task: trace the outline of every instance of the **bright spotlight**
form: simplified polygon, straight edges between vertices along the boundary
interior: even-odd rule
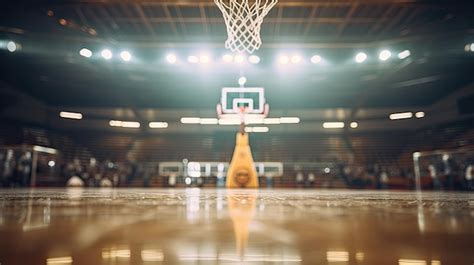
[[[474,52],[474,43],[471,43],[470,46],[470,51],[473,52]]]
[[[234,59],[232,55],[228,54],[226,54],[222,56],[222,60],[226,63],[231,63],[233,60]]]
[[[280,56],[278,60],[279,64],[284,64],[282,65],[287,64],[288,64],[290,60],[288,56],[284,55],[283,55],[281,56]]]
[[[243,55],[237,55],[234,57],[234,61],[237,63],[243,63],[245,58],[244,57]]]
[[[403,51],[398,54],[398,58],[400,59],[404,59],[410,56],[411,54],[409,50],[405,50]]]
[[[101,55],[104,59],[109,60],[111,59],[113,55],[111,51],[109,49],[105,49],[101,51]]]
[[[356,122],[351,122],[350,125],[351,128],[357,128],[358,127],[358,123]]]
[[[367,58],[367,54],[363,53],[364,52],[360,52],[358,53],[357,53],[355,57],[355,61],[358,63],[360,63],[364,62]]]
[[[173,64],[177,62],[177,58],[175,54],[167,54],[166,57],[167,62],[171,64]]]
[[[416,112],[415,115],[416,118],[421,118],[425,117],[425,113],[421,111],[420,112]]]
[[[7,50],[10,52],[14,52],[16,51],[18,47],[16,43],[13,41],[8,41],[7,46]]]
[[[238,83],[240,86],[244,86],[247,80],[246,77],[243,76],[238,79]]]
[[[317,64],[321,62],[322,60],[321,56],[317,55],[315,55],[311,57],[311,61],[313,64]]]
[[[391,56],[391,52],[388,50],[385,50],[381,51],[379,55],[379,59],[382,61],[384,61],[388,60]]]
[[[302,57],[298,55],[295,55],[291,57],[291,63],[295,64],[299,64],[302,60]]]
[[[197,56],[191,55],[190,57],[189,55],[187,59],[189,63],[195,64],[199,62],[199,58]]]
[[[122,51],[120,54],[121,59],[126,62],[130,61],[132,57],[131,53],[127,51]]]
[[[256,55],[252,55],[248,57],[248,61],[253,64],[258,64],[260,61],[260,57]]]
[[[80,55],[84,57],[89,58],[93,55],[91,50],[90,50],[86,48],[82,48],[79,52]]]
[[[201,55],[199,58],[199,62],[203,64],[206,64],[210,62],[210,60],[209,56],[205,55]]]

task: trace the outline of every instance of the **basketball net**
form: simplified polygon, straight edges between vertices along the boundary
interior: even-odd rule
[[[256,50],[259,49],[262,43],[260,33],[261,25],[265,16],[266,16],[273,6],[277,4],[278,0],[214,0],[215,3],[222,12],[227,29],[228,38],[225,43],[225,47],[234,52],[247,52],[251,54]]]

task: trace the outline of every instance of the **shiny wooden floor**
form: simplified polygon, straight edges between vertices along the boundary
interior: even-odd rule
[[[320,190],[270,190],[150,189],[75,189],[0,190],[0,265],[23,264],[331,264],[458,265],[474,263],[474,195],[467,193],[434,193]]]

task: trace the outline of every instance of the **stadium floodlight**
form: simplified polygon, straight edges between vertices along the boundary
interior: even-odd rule
[[[291,63],[293,64],[297,64],[301,63],[302,59],[303,58],[299,55],[293,55],[291,58]]]
[[[218,123],[218,119],[216,118],[201,118],[200,120],[200,124],[205,125],[217,125]]]
[[[413,117],[413,113],[411,112],[403,112],[399,113],[393,113],[389,115],[390,120],[397,120],[404,119],[408,119]]]
[[[350,127],[354,129],[358,127],[358,123],[356,122],[351,122],[350,125]]]
[[[200,55],[199,60],[200,63],[203,64],[208,64],[210,61],[210,57],[207,55]]]
[[[421,118],[425,117],[425,112],[419,111],[421,112],[416,112],[415,115],[416,118]]]
[[[240,55],[236,55],[234,58],[234,61],[237,63],[243,63],[245,59],[244,56],[239,54]]]
[[[400,59],[404,59],[410,56],[411,54],[412,53],[408,50],[405,50],[403,51],[398,54],[398,58]]]
[[[285,55],[281,55],[280,57],[279,55],[278,62],[278,63],[284,65],[289,63],[290,59],[289,57]]]
[[[132,56],[130,52],[128,51],[122,51],[120,54],[121,59],[126,62],[129,62],[132,58]]]
[[[296,124],[300,122],[300,118],[298,117],[282,117],[278,120],[280,120],[280,123],[285,124]]]
[[[243,76],[238,79],[238,83],[240,86],[244,86],[245,85],[247,81],[246,77]]]
[[[312,56],[310,60],[311,60],[311,63],[315,64],[319,64],[322,60],[321,56],[319,55],[316,55]]]
[[[234,57],[230,54],[226,54],[222,56],[222,60],[226,63],[231,63],[234,59]]]
[[[166,122],[150,122],[149,125],[150,128],[166,128],[168,127],[168,123]]]
[[[363,63],[367,58],[367,54],[363,52],[358,52],[360,53],[357,53],[355,57],[355,61],[358,63]]]
[[[186,124],[199,124],[200,122],[200,118],[198,117],[182,117],[180,120],[181,123]]]
[[[7,43],[7,47],[6,45],[8,51],[11,52],[15,52],[17,50],[18,46],[14,41],[8,41]]]
[[[258,64],[260,61],[260,57],[256,55],[251,55],[248,57],[248,61],[252,64]]]
[[[175,64],[177,62],[177,58],[175,54],[169,53],[171,54],[167,54],[166,57],[166,61],[171,64]]]
[[[389,59],[391,56],[391,52],[388,50],[384,50],[379,53],[379,58],[381,61],[385,61]]]
[[[323,128],[328,129],[337,129],[344,128],[345,126],[344,122],[324,122],[323,124]]]
[[[267,127],[246,127],[245,130],[245,132],[250,133],[248,132],[263,133],[269,132],[269,128]]]
[[[189,63],[195,64],[199,62],[199,58],[197,56],[191,55],[190,57],[189,55],[187,59]]]
[[[113,57],[113,56],[112,52],[108,49],[105,49],[101,51],[101,55],[104,59],[109,60]]]
[[[79,52],[80,55],[84,57],[89,58],[93,55],[92,51],[86,48],[82,48]]]
[[[63,118],[70,119],[74,119],[79,120],[83,118],[83,117],[82,113],[72,112],[61,111],[59,114],[60,117]]]

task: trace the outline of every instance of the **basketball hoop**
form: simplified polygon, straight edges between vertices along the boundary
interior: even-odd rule
[[[260,47],[262,43],[260,35],[260,30],[264,17],[266,16],[273,6],[277,4],[278,0],[214,0],[215,3],[222,12],[227,29],[228,38],[225,43],[225,47],[234,52],[247,52],[251,54]]]

